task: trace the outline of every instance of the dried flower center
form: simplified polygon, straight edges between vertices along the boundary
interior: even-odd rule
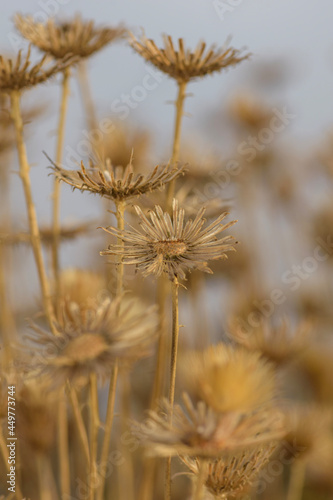
[[[85,333],[70,341],[66,347],[63,352],[63,357],[67,359],[70,364],[75,363],[83,363],[95,359],[105,351],[107,347],[105,340],[102,335],[89,333]]]
[[[167,258],[170,257],[175,257],[182,254],[186,252],[187,248],[186,244],[181,240],[162,240],[160,241],[154,242],[154,248],[157,254],[162,255]]]

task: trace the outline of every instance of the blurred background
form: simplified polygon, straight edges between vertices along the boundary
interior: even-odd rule
[[[314,325],[306,356],[296,360],[304,368],[304,374],[284,373],[292,400],[306,400],[329,406],[333,402],[332,379],[333,353],[331,335],[333,320],[332,308],[333,218],[333,42],[332,29],[333,5],[331,1],[215,0],[149,1],[19,0],[2,4],[0,43],[2,53],[13,54],[28,47],[12,26],[14,12],[30,14],[43,23],[50,15],[65,20],[77,13],[98,23],[113,26],[123,23],[137,35],[142,30],[160,46],[163,32],[184,39],[186,45],[193,48],[201,40],[220,46],[231,36],[231,46],[252,52],[251,59],[229,70],[189,84],[182,130],[181,159],[189,164],[188,174],[177,183],[177,197],[192,216],[203,204],[207,205],[207,218],[214,218],[227,208],[230,213],[229,220],[239,219],[230,232],[239,242],[236,253],[212,266],[213,276],[193,272],[186,285],[191,293],[181,293],[181,322],[184,326],[180,341],[183,352],[189,347],[202,347],[226,337],[233,319],[245,335],[263,321],[277,328],[287,319],[289,326],[286,342],[297,337],[298,327],[304,323]],[[124,42],[112,44],[88,60],[88,78],[98,123],[107,117],[115,126],[114,134],[104,141],[114,163],[125,165],[134,149],[134,164],[138,171],[149,171],[158,163],[167,162],[171,155],[177,84],[148,65]],[[54,160],[60,91],[59,79],[24,93],[22,101],[25,110],[41,107],[37,117],[26,115],[25,130],[33,191],[40,227],[50,227],[52,180],[45,152]],[[91,222],[92,232],[61,245],[61,268],[77,267],[105,272],[105,260],[98,254],[106,245],[104,233],[96,228],[105,222],[106,205],[99,198],[62,186],[62,225]],[[11,280],[7,290],[9,301],[23,328],[25,318],[41,308],[35,266],[29,246],[17,242],[10,246]],[[64,167],[75,168],[81,159],[86,163],[94,151],[77,78],[72,78],[65,140]],[[2,190],[1,217],[3,228],[8,229],[7,212],[11,214],[11,229],[15,233],[28,231],[15,151],[1,158],[1,170],[10,171],[9,189]],[[332,490],[333,441],[330,435],[330,452],[321,471],[316,468],[316,456],[312,457],[314,487],[306,498],[331,498]],[[141,376],[132,380],[135,404],[143,411],[149,398],[147,386],[154,370],[154,361],[140,366]],[[156,299],[151,279],[144,280],[131,269],[126,269],[126,286],[152,302]],[[159,193],[139,200],[148,208],[163,200]],[[261,498],[282,498],[269,492]],[[33,49],[33,60],[41,56]]]

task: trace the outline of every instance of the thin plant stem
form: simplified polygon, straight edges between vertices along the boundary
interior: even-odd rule
[[[174,128],[174,134],[172,155],[171,159],[172,163],[176,163],[179,159],[180,146],[181,128],[182,119],[184,112],[183,110],[184,106],[184,102],[186,95],[186,90],[187,82],[178,82],[178,94],[177,99],[175,103],[176,107],[176,112]],[[175,179],[169,183],[167,197],[167,205],[170,209],[172,205],[172,200],[174,196],[175,186]]]
[[[117,265],[117,276],[116,293],[117,298],[122,294],[123,290],[124,272],[124,265],[120,254]],[[117,229],[123,232],[124,228],[124,218],[125,204],[121,200],[116,203],[116,207]],[[124,243],[120,237],[117,238],[117,243],[120,247],[124,248]]]
[[[78,79],[83,105],[85,110],[87,127],[88,126],[90,130],[97,129],[98,127],[94,103],[92,98],[90,85],[89,82],[86,61],[82,60],[78,66]]]
[[[88,464],[90,464],[90,456],[88,439],[86,430],[80,409],[78,399],[74,388],[68,383],[67,386],[67,390],[68,394],[71,404],[76,425],[82,450],[86,458]]]
[[[99,484],[97,492],[96,500],[102,500],[104,495],[105,478],[110,441],[114,415],[115,398],[118,373],[118,362],[116,361],[113,367],[111,375],[110,382],[108,400],[107,407],[106,420],[104,430],[104,435],[102,445],[101,455],[100,462],[100,471]]]
[[[179,330],[179,315],[178,298],[179,284],[177,278],[175,278],[172,283],[172,336],[171,351],[170,374],[170,381],[168,398],[170,406],[170,422],[172,421],[175,390],[176,374]],[[166,464],[165,491],[165,500],[171,500],[171,457],[168,457]]]
[[[52,254],[52,262],[53,274],[55,285],[55,296],[57,301],[59,297],[59,253],[60,231],[60,182],[55,176],[54,180],[52,200],[53,198],[53,231]],[[68,100],[70,88],[70,69],[66,68],[63,72],[62,89],[62,94],[60,104],[60,109],[57,133],[56,164],[61,164],[63,153],[65,130],[65,126],[68,104]]]
[[[160,333],[158,341],[155,375],[152,393],[150,405],[151,409],[155,410],[158,401],[163,393],[163,388],[165,381],[166,360],[165,356],[166,346],[166,314],[165,310],[167,291],[168,280],[163,275],[157,282],[157,294],[159,310],[159,331]]]
[[[70,470],[69,455],[68,432],[68,418],[66,400],[63,394],[60,395],[58,406],[58,455],[59,465],[60,485],[62,498],[65,498],[66,496],[70,496]]]
[[[35,208],[32,195],[30,176],[30,168],[27,157],[23,134],[23,124],[20,106],[20,92],[14,89],[11,93],[11,116],[14,123],[16,134],[16,138],[20,169],[19,174],[22,181],[26,203],[32,247],[38,272],[42,295],[44,309],[48,319],[52,332],[56,335],[57,333],[54,326],[54,315],[48,280],[44,264],[40,235]]]
[[[123,498],[127,500],[134,500],[134,478],[132,454],[128,446],[121,443],[122,455],[124,458],[124,462],[122,466],[118,468],[119,486],[118,492],[119,498]],[[121,431],[122,435],[128,431],[128,421],[130,417],[130,395],[131,397],[129,371],[125,369],[120,372],[120,394],[121,414],[120,412],[121,420]]]
[[[47,466],[47,458],[39,454],[36,454],[36,461],[38,477],[39,487],[40,497],[39,495],[40,500],[52,500],[52,494],[49,482]]]
[[[289,483],[287,495],[287,500],[301,500],[304,486],[305,474],[305,462],[301,460],[296,460],[291,466]]]
[[[95,483],[94,481],[97,475],[97,459],[98,437],[98,433],[100,424],[99,413],[98,393],[97,386],[97,379],[96,374],[91,374],[90,379],[90,446],[90,468],[89,491],[89,500],[94,500]]]
[[[194,492],[193,500],[202,500],[203,493],[206,474],[207,466],[206,462],[203,461],[199,466],[199,472],[198,474]]]
[[[171,408],[170,420],[172,418],[172,409],[174,402],[176,375],[177,358],[178,348],[179,326],[179,314],[178,297],[179,283],[176,277],[172,283],[172,340],[171,351],[170,374],[170,379],[169,394],[168,398]]]

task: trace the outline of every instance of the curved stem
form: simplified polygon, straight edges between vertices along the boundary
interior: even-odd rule
[[[172,155],[171,159],[172,163],[176,163],[179,159],[180,143],[181,130],[181,126],[183,114],[184,101],[186,96],[186,90],[187,82],[178,82],[178,94],[176,102],[176,112],[174,128],[174,134]],[[167,197],[167,205],[170,210],[172,204],[172,200],[174,196],[175,186],[175,179],[169,183]]]
[[[23,124],[20,107],[20,95],[19,91],[13,90],[11,93],[11,116],[15,126],[17,147],[18,153],[20,170],[19,174],[22,181],[26,202],[29,225],[32,246],[38,272],[42,295],[44,309],[48,319],[52,331],[55,335],[57,333],[54,327],[54,315],[49,285],[45,269],[40,236],[35,207],[33,201],[30,178],[30,168],[27,157],[23,134]]]
[[[113,367],[110,381],[108,401],[107,406],[107,410],[103,441],[100,462],[100,471],[99,484],[97,492],[96,500],[102,500],[104,493],[105,477],[107,466],[107,461],[109,449],[111,433],[112,429],[114,413],[115,400],[117,379],[118,375],[118,363],[116,362]]]
[[[60,181],[56,178],[54,178],[53,195],[53,231],[52,254],[52,261],[53,275],[55,283],[55,292],[56,302],[58,301],[59,295],[59,289],[60,285],[59,280],[59,251],[58,253],[60,238]],[[69,68],[66,68],[63,73],[62,90],[57,137],[56,162],[59,166],[62,160],[64,143],[65,129],[65,125],[67,110],[69,91],[70,72]]]

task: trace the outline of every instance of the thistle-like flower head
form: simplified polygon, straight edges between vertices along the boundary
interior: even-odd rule
[[[226,46],[217,49],[214,45],[206,50],[206,42],[200,42],[194,51],[185,48],[183,38],[178,39],[178,47],[175,46],[171,36],[164,35],[164,48],[158,48],[153,40],[147,38],[143,35],[138,39],[132,34],[130,34],[130,44],[134,50],[149,62],[165,73],[179,82],[187,82],[196,78],[203,77],[208,74],[220,71],[228,67],[237,65],[242,61],[248,58],[250,54],[242,54],[239,50]]]
[[[74,303],[68,304],[63,309],[63,316],[58,320],[57,329],[60,334],[56,336],[33,325],[34,334],[26,337],[35,345],[34,356],[34,365],[38,373],[45,374],[47,381],[54,386],[61,386],[69,379],[73,383],[84,383],[91,373],[95,373],[100,379],[105,380],[117,358],[120,362],[129,363],[149,354],[152,343],[155,337],[157,321],[154,307],[136,310],[136,301],[133,299],[129,301],[120,297],[113,301],[106,299],[92,307],[83,311],[79,305]]]
[[[106,160],[105,165],[95,165],[91,164],[87,170],[81,162],[81,170],[76,171],[64,169],[52,162],[55,175],[58,179],[65,182],[74,188],[82,191],[87,191],[115,201],[127,201],[133,198],[155,190],[163,188],[163,186],[183,173],[184,166],[177,167],[169,165],[157,166],[153,169],[151,173],[146,175],[140,174],[135,174],[131,161],[125,169],[123,166],[113,166],[110,160]]]
[[[185,211],[178,208],[178,202],[174,198],[172,217],[159,206],[155,206],[155,210],[150,212],[150,221],[144,214],[139,206],[134,206],[140,220],[141,231],[134,229],[127,231],[121,231],[110,227],[104,230],[121,239],[125,245],[111,245],[100,255],[114,255],[121,256],[125,264],[134,264],[141,270],[144,276],[151,274],[158,276],[166,273],[170,280],[186,278],[186,271],[197,269],[210,273],[212,272],[207,265],[208,260],[222,259],[227,257],[225,252],[235,250],[231,243],[233,239],[230,235],[220,239],[215,238],[219,233],[233,225],[236,221],[223,224],[223,220],[227,214],[223,214],[208,226],[204,227],[205,221],[203,217],[206,208],[201,208],[194,219],[185,222]]]
[[[150,411],[147,420],[143,423],[133,425],[134,431],[144,445],[148,447],[151,453],[159,456],[182,455],[191,457],[214,458],[249,447],[255,447],[281,438],[285,432],[283,415],[275,409],[263,410],[249,413],[233,412],[218,413],[201,401],[195,406],[191,401],[188,395],[183,394],[183,406],[177,405],[172,408],[166,400],[162,405],[161,411]]]
[[[93,21],[83,21],[79,15],[75,16],[72,20],[65,22],[58,22],[52,18],[48,19],[45,24],[34,21],[33,16],[24,16],[18,13],[15,17],[15,25],[21,35],[46,54],[51,55],[56,59],[61,59],[70,54],[82,58],[86,58],[98,51],[111,42],[120,38],[124,35],[125,29],[121,26],[114,28],[105,27],[101,28],[95,26]]]
[[[22,54],[20,50],[15,60],[13,60],[4,56],[0,55],[0,91],[6,92],[23,90],[34,86],[44,82],[77,61],[70,55],[69,55],[52,64],[46,64],[47,56],[46,54],[36,65],[31,66],[30,55],[31,49],[30,45],[26,55],[26,56],[22,58]]]

